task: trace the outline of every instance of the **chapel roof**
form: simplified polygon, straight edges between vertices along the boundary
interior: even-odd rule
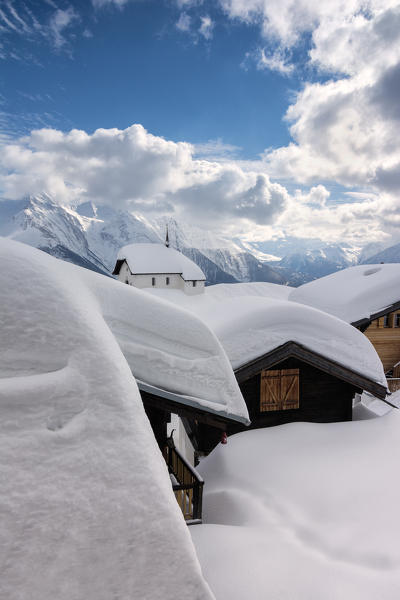
[[[190,281],[195,280],[205,280],[206,278],[203,272],[198,265],[180,252],[163,244],[149,243],[135,243],[123,247],[119,251],[115,268],[113,274],[118,274],[125,259],[132,274],[180,274],[184,280]]]

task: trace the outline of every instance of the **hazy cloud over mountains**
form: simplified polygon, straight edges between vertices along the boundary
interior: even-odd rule
[[[178,215],[191,215],[199,222],[222,222],[233,219],[253,221],[263,225],[271,223],[276,215],[283,211],[288,195],[285,188],[276,183],[271,183],[267,175],[244,169],[233,162],[217,162],[193,159],[194,148],[189,144],[180,142],[176,143],[150,134],[140,125],[133,125],[123,131],[116,129],[100,129],[90,135],[82,131],[74,130],[66,134],[60,131],[45,129],[33,131],[31,135],[3,148],[2,154],[3,174],[0,181],[6,197],[16,199],[28,194],[34,194],[46,191],[61,202],[74,204],[78,201],[89,200],[144,212],[174,212]]]

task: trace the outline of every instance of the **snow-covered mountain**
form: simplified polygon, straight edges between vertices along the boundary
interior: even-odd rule
[[[365,259],[361,261],[364,264],[377,264],[382,262],[385,263],[400,263],[400,243],[398,243],[376,253],[371,256],[366,257]]]
[[[177,248],[196,262],[205,272],[208,283],[244,281],[268,281],[278,283],[285,283],[284,277],[267,264],[261,262],[249,252],[232,241],[224,238],[219,238],[192,226],[186,225],[167,217],[158,218],[153,221],[108,207],[97,207],[89,203],[82,204],[73,209],[69,207],[61,206],[45,193],[19,201],[0,201],[0,235],[12,238],[36,247],[65,260],[108,274],[112,272],[118,251],[124,245],[136,242],[151,242],[160,243],[165,239],[166,225],[168,227],[171,246]]]
[[[376,254],[385,247],[378,243],[368,244],[362,248],[345,244],[328,244],[320,240],[289,237],[261,242],[251,242],[223,237],[165,216],[150,219],[124,211],[116,210],[109,206],[96,206],[90,203],[83,203],[74,208],[62,206],[45,193],[18,201],[0,201],[0,235],[13,238],[41,249],[57,257],[111,275],[118,251],[124,245],[136,242],[146,242],[159,243],[164,241],[167,225],[171,246],[179,250],[197,263],[206,275],[208,283],[259,281],[286,283],[295,286],[361,262],[400,262],[400,244]]]
[[[350,266],[357,264],[358,260],[358,249],[346,248],[337,244],[329,244],[317,249],[294,253],[286,256],[278,263],[273,263],[278,267],[286,274],[292,285],[297,285],[321,277]]]
[[[247,244],[248,248],[254,247],[257,251],[259,257],[272,255],[272,259],[266,260],[274,269],[280,272],[290,285],[295,286],[329,274],[358,263],[360,254],[364,251],[361,247],[343,243],[327,243],[319,239],[309,239],[289,237]],[[370,253],[374,252],[370,248]]]

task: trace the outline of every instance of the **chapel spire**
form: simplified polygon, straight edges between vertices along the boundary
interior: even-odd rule
[[[168,249],[169,247],[169,240],[168,227],[168,223],[166,226],[166,234],[165,245]]]

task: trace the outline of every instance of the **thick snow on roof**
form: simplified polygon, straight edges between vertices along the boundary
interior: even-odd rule
[[[248,420],[247,408],[224,350],[216,336],[201,319],[178,306],[173,306],[168,302],[151,296],[146,292],[84,269],[80,269],[80,276],[95,295],[100,306],[103,317],[114,335],[136,379],[147,384],[180,395],[183,403],[188,399],[188,404],[244,421]]]
[[[121,350],[102,313],[103,308],[85,281],[87,271],[55,259],[40,251],[12,241],[0,239],[0,398],[1,408],[0,431],[0,560],[1,564],[0,597],[48,600],[108,600],[112,598],[162,600],[184,597],[206,600],[212,597],[202,577],[189,534],[172,491],[165,464],[159,451],[143,408],[134,378]],[[129,287],[93,273],[106,288]],[[148,297],[132,302],[137,311],[144,304],[155,306]],[[142,313],[141,328],[146,329],[146,319]],[[176,369],[180,368],[180,357],[176,356]],[[126,336],[136,337],[134,328]],[[202,355],[207,362],[207,347]]]
[[[395,600],[399,597],[400,581],[400,546],[397,539],[400,526],[400,482],[396,475],[400,459],[400,411],[395,409],[385,416],[362,421],[328,424],[294,423],[278,427],[248,431],[229,437],[227,446],[219,445],[200,465],[199,469],[206,483],[203,505],[203,525],[190,529],[206,577],[217,598],[267,600]]]
[[[150,294],[165,298],[195,313],[213,330],[225,349],[233,368],[235,369],[290,341],[295,342],[340,364],[349,369],[385,386],[386,380],[381,362],[372,344],[362,333],[347,323],[328,314],[308,306],[275,298],[244,292],[243,284],[224,284],[223,289],[213,291],[213,287],[222,288],[222,286],[209,286],[201,296],[189,297],[177,290],[151,290]],[[255,284],[245,284],[249,290]]]
[[[338,317],[348,322],[353,323],[370,316],[386,308],[396,302],[400,301],[400,264],[379,264],[375,265],[361,265],[345,269],[305,284],[292,291],[289,297],[290,300],[313,306]]]
[[[233,296],[236,298],[248,296],[257,296],[284,300],[288,299],[289,295],[295,288],[288,286],[266,282],[250,282],[246,283],[226,284],[220,284],[209,286],[207,288],[207,296],[216,300],[222,300]]]
[[[184,280],[205,280],[205,276],[200,267],[180,252],[172,248],[167,248],[164,244],[148,243],[137,243],[128,245],[120,249],[118,255],[118,259],[125,259],[130,269],[133,274],[155,274],[159,273],[172,274],[176,273],[181,274]]]

